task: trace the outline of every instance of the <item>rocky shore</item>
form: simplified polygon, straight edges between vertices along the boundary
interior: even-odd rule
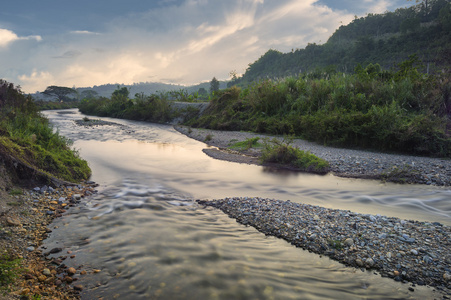
[[[73,258],[69,252],[59,248],[55,249],[41,249],[42,242],[52,231],[51,223],[56,218],[61,216],[68,208],[77,204],[84,197],[89,196],[96,192],[94,183],[89,182],[77,185],[54,188],[47,186],[41,186],[30,189],[12,185],[3,177],[0,181],[0,251],[8,257],[8,261],[15,260],[18,264],[11,269],[12,280],[3,283],[0,292],[5,299],[79,299],[79,294],[83,287],[75,283],[79,275],[83,275],[83,271],[68,267],[64,264],[64,260]],[[57,259],[51,259],[46,256],[50,253],[62,253]],[[6,263],[3,259],[2,266]]]
[[[431,223],[414,221],[376,215],[365,215],[342,210],[331,209],[285,201],[257,198],[226,198],[210,201],[200,200],[196,201],[201,205],[218,208],[241,224],[254,227],[263,234],[281,238],[300,248],[329,257],[351,267],[373,270],[384,277],[389,277],[405,283],[410,282],[409,290],[414,291],[416,285],[426,285],[434,287],[437,291],[443,295],[443,299],[451,299],[451,227],[437,223]]]
[[[292,145],[304,151],[308,151],[317,156],[326,160],[330,163],[331,171],[334,175],[342,177],[372,179],[402,183],[410,183],[443,186],[451,186],[451,159],[446,159],[373,152],[358,150],[327,147],[300,139],[293,139]],[[205,129],[192,128],[184,126],[173,126],[176,130],[192,138],[204,142],[219,149],[210,148],[203,151],[213,158],[243,163],[254,164],[261,164],[258,159],[260,153],[259,149],[252,148],[246,151],[231,151],[227,148],[234,143],[259,136],[261,140],[265,138],[282,140],[284,138],[246,132],[230,131],[220,131]]]

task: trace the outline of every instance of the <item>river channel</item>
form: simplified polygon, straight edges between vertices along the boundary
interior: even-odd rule
[[[72,251],[74,259],[66,259],[65,264],[89,272],[78,277],[77,284],[83,285],[82,299],[336,299],[433,299],[442,297],[432,288],[418,285],[411,292],[410,285],[382,277],[374,271],[361,271],[295,247],[280,239],[268,237],[252,228],[240,225],[219,210],[197,206],[195,199],[213,199],[236,196],[272,198],[364,213],[451,224],[451,192],[449,188],[431,186],[386,184],[376,181],[339,178],[332,175],[321,176],[270,169],[258,166],[216,160],[201,152],[207,145],[184,136],[170,126],[107,118],[98,118],[118,124],[86,127],[76,125],[74,121],[85,117],[76,110],[48,111],[44,113],[62,135],[73,141],[73,146],[89,164],[93,172],[91,180],[99,184],[97,195],[85,199],[61,218],[54,220],[51,236],[44,243],[46,248],[59,247]]]

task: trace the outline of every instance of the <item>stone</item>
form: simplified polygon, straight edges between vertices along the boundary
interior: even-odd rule
[[[351,246],[355,243],[354,242],[352,238],[347,238],[344,242],[345,245],[347,246]]]
[[[374,265],[374,260],[372,258],[368,258],[365,260],[365,264],[369,267],[375,266]]]
[[[71,267],[67,269],[67,273],[70,275],[74,275],[76,273],[76,269],[72,267]]]
[[[75,285],[74,288],[74,290],[78,291],[82,291],[83,290],[83,286],[81,285]]]
[[[49,269],[46,268],[42,271],[43,275],[50,276],[51,276],[51,273]]]
[[[358,257],[355,261],[356,265],[360,267],[363,267],[364,265],[363,261],[359,258]]]
[[[12,217],[8,217],[7,216],[6,221],[9,226],[20,226],[21,224],[20,220],[18,218]]]

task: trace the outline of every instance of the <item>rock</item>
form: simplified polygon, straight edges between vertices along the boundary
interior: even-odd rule
[[[83,290],[83,286],[81,285],[75,285],[74,288],[74,290],[78,291],[82,291]]]
[[[35,247],[31,246],[30,246],[25,249],[29,252],[31,252],[35,250]]]
[[[6,217],[6,221],[9,226],[20,226],[21,224],[20,220],[18,218],[12,217]]]
[[[364,266],[364,262],[359,258],[358,257],[355,261],[356,265],[360,267],[363,267]]]
[[[345,245],[350,247],[351,246],[355,243],[354,242],[352,238],[347,238],[344,242]]]
[[[67,276],[63,279],[66,283],[70,283],[69,284],[73,282],[73,278],[72,278],[68,276]]]
[[[71,267],[67,269],[67,273],[70,275],[72,275],[76,274],[76,269],[72,267]]]
[[[53,248],[47,253],[49,254],[53,254],[61,252],[63,249],[61,248]]]
[[[42,272],[42,274],[47,276],[51,276],[51,274],[50,270],[46,268],[46,270],[45,268]]]
[[[72,200],[75,201],[80,200],[81,199],[81,195],[79,194],[75,194],[72,196]]]
[[[365,264],[369,267],[375,266],[374,265],[374,260],[372,258],[368,258],[365,260]]]
[[[451,281],[451,274],[447,272],[446,271],[443,275],[443,279],[446,281]]]
[[[416,256],[417,254],[418,256],[418,251],[416,249],[412,249],[410,252],[411,254]]]

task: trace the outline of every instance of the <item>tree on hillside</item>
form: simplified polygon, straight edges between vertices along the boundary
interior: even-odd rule
[[[98,96],[98,92],[97,92],[93,90],[86,90],[81,92],[81,99],[90,99],[97,98]]]
[[[213,94],[217,91],[219,90],[219,82],[214,76],[210,83],[210,93]]]
[[[125,98],[125,99],[129,99],[128,98],[130,92],[128,88],[126,87],[119,88],[121,87],[119,86],[117,86],[117,89],[112,93],[112,97],[119,97],[121,96]]]
[[[59,86],[48,86],[44,92],[42,93],[44,94],[57,97],[58,100],[62,102],[64,101],[68,101],[75,100],[74,98],[69,98],[68,95],[75,94],[77,94],[77,91],[72,88]]]

